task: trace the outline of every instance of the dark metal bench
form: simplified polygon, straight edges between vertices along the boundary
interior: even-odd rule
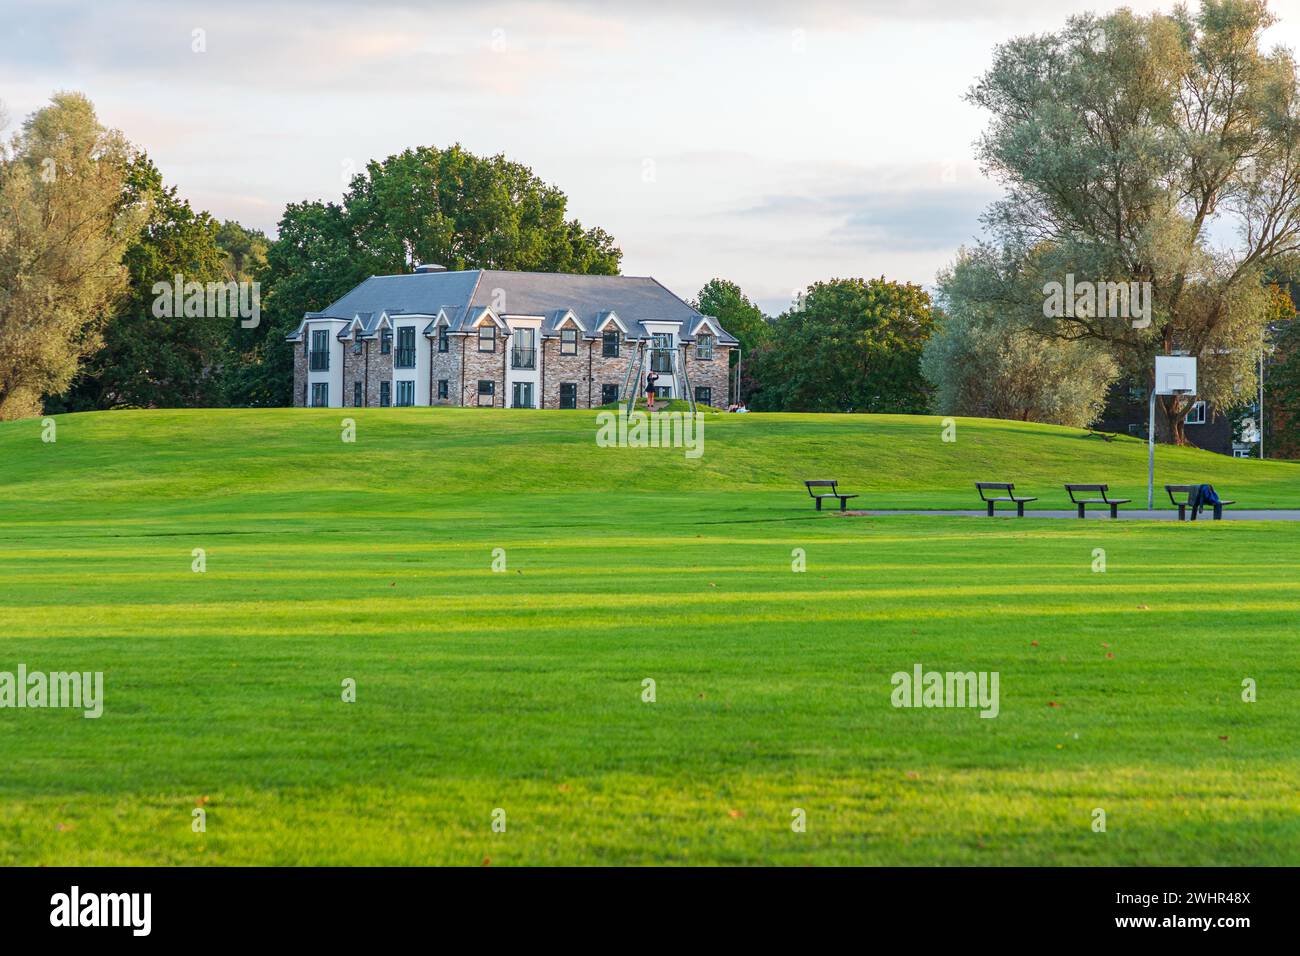
[[[1192,508],[1191,520],[1196,520],[1198,512],[1205,507],[1201,503],[1194,501],[1193,496],[1198,493],[1200,485],[1165,485],[1165,489],[1169,495],[1171,501],[1178,509],[1180,521],[1186,520],[1186,512],[1188,508]],[[1223,500],[1212,506],[1214,520],[1221,520],[1223,507],[1235,504],[1235,501]],[[1184,497],[1181,501],[1175,496],[1180,494]]]
[[[1064,486],[1077,509],[1079,519],[1085,518],[1085,510],[1087,505],[1092,504],[1108,505],[1110,509],[1110,517],[1115,520],[1118,516],[1117,512],[1119,504],[1130,503],[1132,499],[1111,499],[1108,495],[1108,484],[1070,484]],[[1076,496],[1080,494],[1099,494],[1101,497],[1081,498]]]
[[[1024,517],[1024,505],[1028,502],[1037,501],[1037,497],[1019,497],[1014,494],[1014,484],[998,482],[976,482],[976,486],[982,500],[986,503],[988,516],[994,516],[995,502],[1009,502],[1017,504],[1017,517]],[[987,495],[986,491],[1003,491],[1006,495],[991,497]]]
[[[841,511],[846,510],[846,503],[848,499],[860,496],[856,494],[844,494],[837,492],[837,480],[806,480],[805,484],[811,497],[816,501],[816,510],[822,510],[822,500],[827,499],[838,499]],[[829,488],[830,492],[815,492],[814,488]]]

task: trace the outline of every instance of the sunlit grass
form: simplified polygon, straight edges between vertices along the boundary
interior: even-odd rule
[[[940,447],[938,419],[720,416],[697,463],[672,450],[597,449],[590,415],[403,411],[359,413],[356,445],[338,441],[338,414],[312,411],[116,413],[60,418],[57,444],[42,445],[37,422],[0,424],[0,669],[104,670],[107,702],[99,721],[66,711],[0,710],[0,863],[350,864],[731,863],[826,864],[1294,864],[1300,861],[1300,650],[1300,532],[1291,524],[831,517],[814,513],[800,481],[826,474],[896,505],[970,506],[974,479],[1127,481],[1135,490],[1144,449],[1040,427],[961,422],[957,445]],[[894,710],[889,675],[919,662],[929,669],[999,671],[1002,712],[988,721],[972,710]],[[1161,449],[1178,479],[1215,481],[1246,506],[1300,507],[1295,467]],[[357,681],[357,703],[339,699],[344,678]],[[493,809],[507,810],[507,832],[491,832]],[[207,833],[190,831],[198,804],[207,812]],[[1240,699],[1246,677],[1258,682],[1257,703]],[[206,573],[192,572],[193,548],[205,549]],[[1094,809],[1107,811],[1107,832],[1092,832]],[[794,809],[806,811],[807,832],[790,829]],[[807,571],[791,572],[794,548],[806,553]],[[656,681],[656,702],[642,702],[644,679]],[[506,571],[491,571],[495,548],[505,549]],[[1106,573],[1093,572],[1096,548],[1105,549]]]

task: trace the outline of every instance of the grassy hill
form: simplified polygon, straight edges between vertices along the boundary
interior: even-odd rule
[[[410,514],[445,506],[449,495],[471,509],[492,501],[490,512],[511,508],[511,496],[690,494],[673,506],[737,509],[768,514],[805,510],[804,477],[836,477],[867,506],[887,508],[978,508],[973,481],[1007,479],[1040,498],[1039,508],[1068,507],[1062,483],[1106,481],[1121,495],[1145,500],[1147,445],[1133,438],[1104,442],[1078,430],[1010,422],[958,419],[955,442],[942,442],[940,418],[906,416],[707,415],[702,457],[688,460],[680,449],[598,448],[594,413],[411,408],[380,410],[135,411],[61,416],[56,444],[43,444],[39,420],[0,424],[0,470],[10,494],[9,518],[67,519],[86,501],[120,515],[219,514],[237,497],[228,519],[247,519],[254,499],[280,515],[315,513],[342,516],[394,508]],[[1300,463],[1240,460],[1191,449],[1162,447],[1157,450],[1157,484],[1210,481],[1246,508],[1300,507]],[[356,442],[340,441],[343,415],[356,420]]]
[[[98,721],[64,710],[0,710],[0,864],[7,863],[863,863],[1300,863],[1300,762],[1293,736],[1299,706],[1300,532],[1293,524],[1022,521],[924,517],[846,518],[814,514],[801,479],[833,476],[881,507],[972,507],[974,480],[1014,480],[1047,507],[1063,507],[1062,481],[1104,480],[1134,499],[1145,490],[1145,445],[1038,426],[959,420],[956,443],[941,443],[938,419],[865,416],[710,416],[701,459],[674,449],[598,448],[592,414],[398,409],[354,412],[356,443],[340,441],[341,410],[119,412],[58,417],[57,443],[43,444],[38,420],[0,424],[0,670],[103,670],[106,702]],[[1300,507],[1298,466],[1159,448],[1157,481],[1211,481],[1246,507]],[[996,720],[958,709],[907,710],[891,707],[891,674],[913,667],[1000,672],[1002,701]],[[207,810],[207,833],[191,832],[192,809]],[[1258,682],[1258,702],[1241,702],[1242,679]],[[507,833],[490,829],[494,808],[507,810]],[[807,812],[807,832],[791,832],[793,809]],[[357,702],[341,702],[343,680],[356,680]],[[1107,833],[1091,830],[1097,807],[1108,812]],[[204,549],[206,572],[192,571],[194,549]],[[656,681],[656,702],[643,702],[645,679]]]

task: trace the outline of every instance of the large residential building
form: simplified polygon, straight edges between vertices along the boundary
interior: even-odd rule
[[[739,343],[714,318],[703,315],[652,278],[476,270],[454,272],[426,264],[412,274],[372,276],[320,312],[307,313],[289,341],[294,349],[294,405],[319,407],[470,406],[585,409],[627,399],[627,391],[643,392],[647,371],[658,372],[657,395],[667,398],[693,397],[700,404],[726,406],[729,398],[729,354]]]

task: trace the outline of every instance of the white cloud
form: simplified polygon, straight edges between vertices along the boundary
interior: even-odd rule
[[[14,120],[39,107],[55,89],[80,89],[94,100],[103,119],[144,147],[185,196],[214,213],[272,230],[286,202],[341,196],[348,171],[412,145],[461,143],[479,154],[506,153],[569,193],[573,215],[611,231],[626,252],[625,271],[657,276],[687,297],[714,274],[732,278],[766,304],[784,305],[792,290],[833,275],[880,275],[926,283],[978,229],[977,212],[998,191],[973,167],[971,147],[985,119],[960,98],[990,61],[993,45],[1016,35],[1059,26],[1068,14],[1100,5],[1084,0],[1063,0],[1049,9],[1038,0],[658,0],[644,3],[349,0],[223,0],[222,4],[154,1],[106,4],[4,0],[0,91]],[[1300,32],[1300,0],[1271,4],[1285,21],[1273,39],[1293,43]],[[206,53],[191,51],[194,29],[206,30]],[[1172,5],[1129,0],[1139,11]]]

